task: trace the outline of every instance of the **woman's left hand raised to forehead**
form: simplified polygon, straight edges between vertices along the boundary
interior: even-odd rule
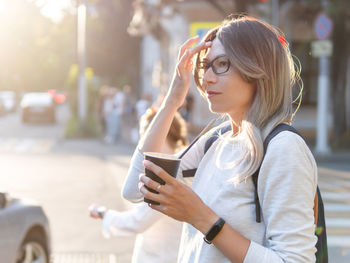
[[[179,51],[178,60],[169,91],[166,98],[166,103],[175,103],[175,107],[180,107],[183,103],[187,94],[189,88],[191,75],[191,71],[193,66],[192,60],[194,55],[202,50],[210,47],[212,43],[210,42],[202,42],[196,46],[190,47],[194,44],[199,40],[199,36],[195,36],[195,37],[188,39],[181,47]]]
[[[198,195],[189,187],[171,176],[160,167],[149,161],[144,161],[143,163],[145,167],[153,172],[166,182],[160,188],[158,183],[145,176],[144,174],[140,175],[140,191],[146,198],[160,203],[160,205],[148,205],[153,209],[163,213],[177,220],[189,223],[191,224],[201,231],[201,223],[202,219],[212,216],[215,220],[217,217],[211,209],[205,205]],[[143,186],[146,185],[154,190],[159,191],[159,194],[152,193]],[[203,226],[203,231],[205,231],[207,226]]]

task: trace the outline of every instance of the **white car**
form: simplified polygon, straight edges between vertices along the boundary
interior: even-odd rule
[[[1,91],[0,94],[0,99],[6,112],[12,112],[16,111],[17,105],[16,93],[13,91]]]
[[[23,95],[20,105],[22,112],[22,123],[28,122],[32,120],[47,121],[54,124],[56,120],[55,115],[55,105],[54,101],[52,97],[49,93],[45,92],[33,92],[31,93],[27,93]]]
[[[51,246],[50,239],[50,233],[48,220],[42,207],[32,202],[21,199],[12,198],[7,194],[0,192],[0,261],[6,263],[49,263]]]

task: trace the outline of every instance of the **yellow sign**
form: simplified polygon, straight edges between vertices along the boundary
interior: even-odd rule
[[[209,30],[221,24],[220,22],[195,22],[190,24],[190,37],[193,37],[197,35],[201,37],[199,38],[202,39]]]

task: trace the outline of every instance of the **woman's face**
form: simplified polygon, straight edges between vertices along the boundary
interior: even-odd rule
[[[216,38],[213,42],[212,46],[203,58],[204,65],[207,65],[204,71],[202,87],[208,99],[210,111],[217,113],[228,113],[234,121],[240,122],[244,117],[248,110],[253,100],[256,86],[243,80],[239,74],[235,69],[234,65],[230,65],[229,70],[225,72],[225,61],[229,61],[227,57],[217,58],[226,55],[226,53],[223,46],[220,41]],[[217,72],[224,72],[220,74],[216,74],[213,70],[213,67],[208,67],[212,61],[218,58],[214,63]]]

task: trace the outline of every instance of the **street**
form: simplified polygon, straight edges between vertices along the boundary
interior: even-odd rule
[[[57,115],[58,122],[54,125],[38,124],[21,124],[18,112],[0,118],[0,149],[1,161],[0,190],[8,191],[13,196],[37,200],[44,208],[49,218],[52,232],[53,262],[79,262],[73,258],[87,258],[86,262],[94,262],[99,259],[103,262],[130,262],[134,238],[115,238],[107,239],[103,238],[99,221],[89,218],[87,208],[92,203],[103,204],[113,209],[124,210],[132,206],[121,198],[120,193],[121,187],[126,174],[133,149],[131,145],[122,144],[113,146],[107,145],[96,139],[81,139],[63,140],[64,124],[68,117],[68,110],[65,105],[58,108]],[[329,251],[329,262],[339,263],[350,262],[350,163],[343,160],[322,158],[318,161],[319,173],[319,184],[325,205]]]
[[[102,204],[115,209],[124,210],[130,207],[130,203],[123,201],[120,195],[120,189],[127,171],[129,161],[132,151],[132,147],[107,146],[97,140],[62,140],[64,126],[63,124],[68,117],[66,105],[58,109],[57,114],[58,123],[54,125],[44,124],[21,124],[19,114],[11,114],[0,118],[0,145],[1,165],[0,188],[16,197],[33,199],[42,204],[50,220],[54,258],[54,263],[65,262],[69,259],[78,262],[75,258],[100,259],[105,258],[114,259],[118,262],[130,262],[134,238],[116,238],[106,239],[102,236],[100,221],[92,219],[88,216],[88,206],[92,203]]]
[[[325,162],[318,163],[319,173],[319,185],[324,203],[325,209],[329,257],[330,261],[328,262],[341,263],[350,262],[350,165],[348,161],[338,162],[336,161],[330,162],[325,161]]]

